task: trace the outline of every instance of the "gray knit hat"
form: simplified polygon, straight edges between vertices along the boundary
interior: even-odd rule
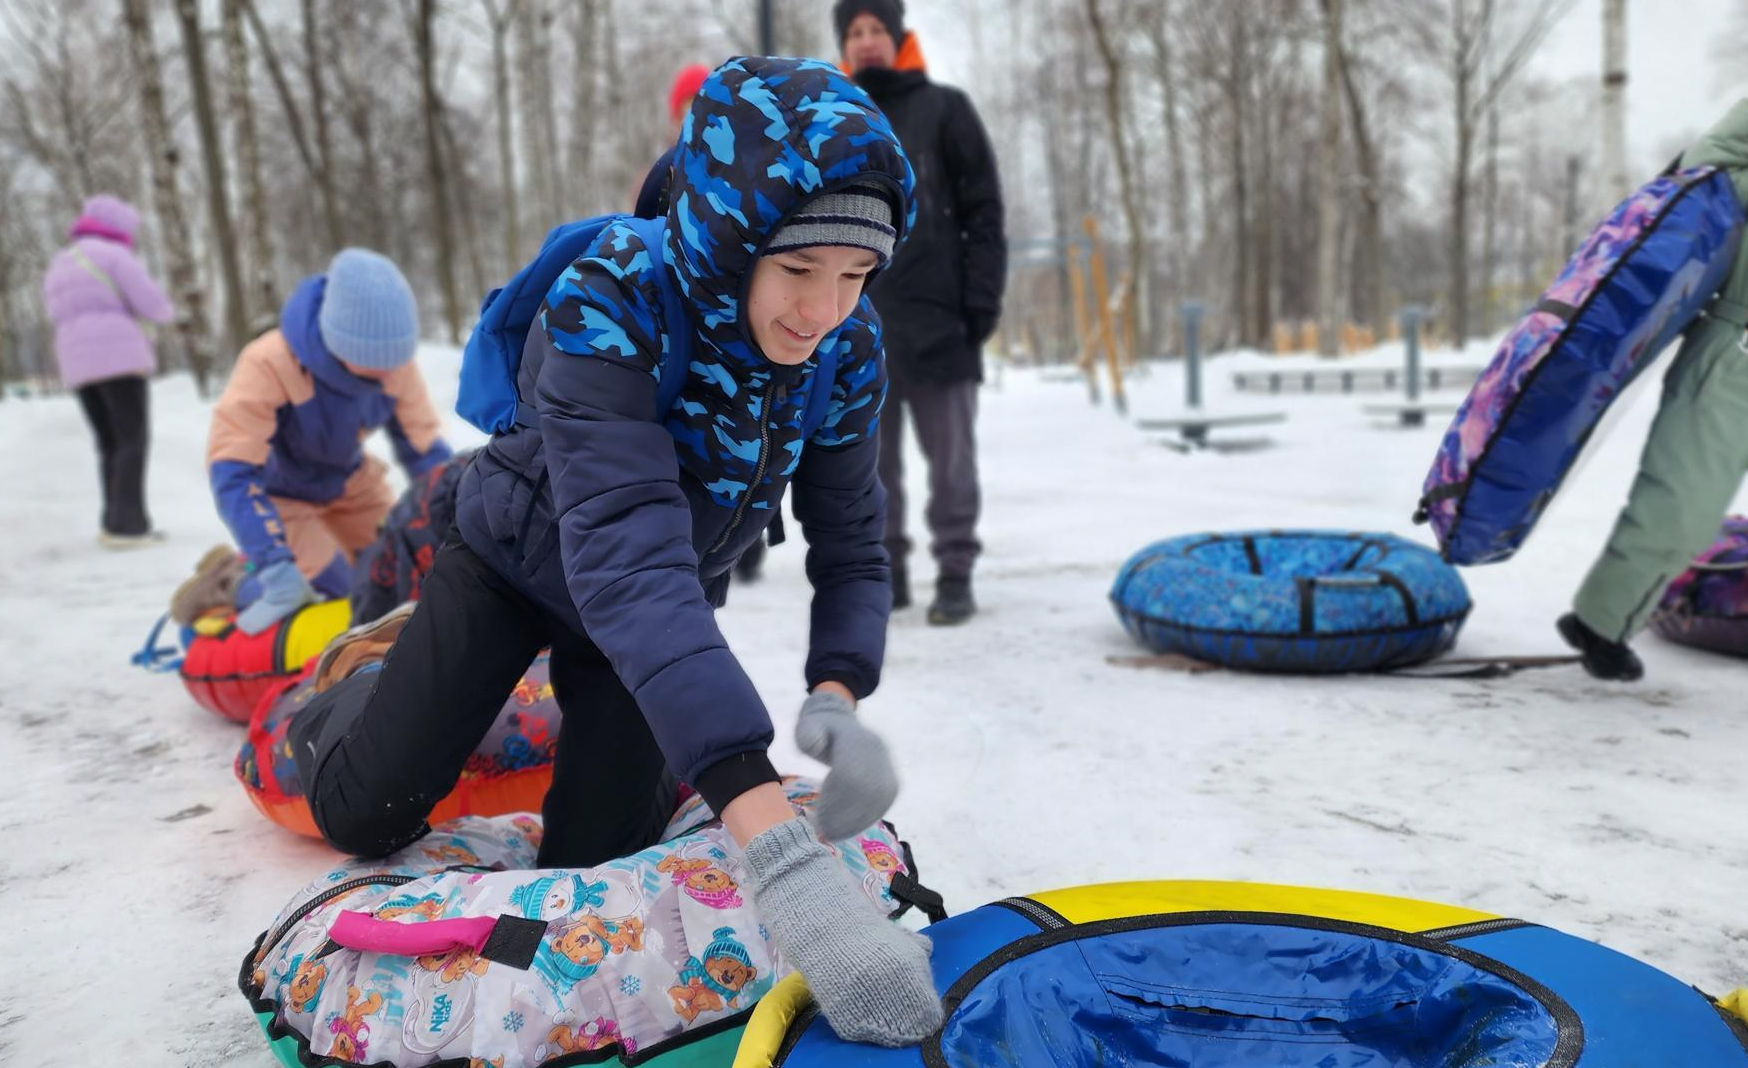
[[[897,234],[891,198],[885,189],[872,183],[863,183],[814,197],[793,214],[768,242],[763,252],[770,254],[817,246],[847,246],[875,252],[881,267],[888,263],[896,246]]]

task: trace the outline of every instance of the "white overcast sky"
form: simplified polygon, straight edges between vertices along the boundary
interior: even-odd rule
[[[1667,163],[1666,149],[1690,140],[1719,118],[1735,100],[1748,95],[1748,53],[1727,69],[1713,53],[1713,41],[1747,0],[1628,0],[1628,155],[1638,173],[1651,174]],[[1538,53],[1532,69],[1549,80],[1601,79],[1601,0],[1580,0]],[[944,82],[965,84],[970,78],[970,57],[963,9],[957,0],[908,0],[907,23],[919,33],[933,74]]]

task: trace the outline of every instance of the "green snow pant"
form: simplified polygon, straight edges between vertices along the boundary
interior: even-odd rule
[[[1748,240],[1743,241],[1717,300],[1705,316],[1690,327],[1666,375],[1661,400],[1629,497],[1604,549],[1578,591],[1574,606],[1580,621],[1605,638],[1623,642],[1645,625],[1668,583],[1716,538],[1729,505],[1748,471],[1748,253]],[[1682,166],[1716,165],[1728,168],[1739,197],[1748,205],[1748,100],[1743,100],[1682,159]]]

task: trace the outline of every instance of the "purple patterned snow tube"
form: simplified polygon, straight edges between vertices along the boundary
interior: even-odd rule
[[[1715,543],[1694,560],[1690,568],[1675,579],[1667,589],[1650,624],[1655,633],[1671,641],[1748,658],[1748,517],[1728,517]]]
[[[1624,201],[1592,232],[1530,312],[1510,332],[1454,417],[1425,483],[1419,519],[1430,520],[1446,558],[1457,565],[1493,562],[1509,558],[1527,535],[1601,417],[1623,388],[1698,315],[1724,281],[1740,236],[1742,210],[1727,176],[1717,168],[1703,167],[1659,176]]]

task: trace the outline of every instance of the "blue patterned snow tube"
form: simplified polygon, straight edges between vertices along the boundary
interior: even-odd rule
[[[1450,649],[1472,604],[1459,574],[1429,549],[1393,535],[1326,531],[1257,531],[1183,536],[1155,543],[1132,557],[1120,570],[1110,595],[1122,622],[1132,635],[1151,648],[1245,670],[1302,673],[1368,672],[1421,662]]]

